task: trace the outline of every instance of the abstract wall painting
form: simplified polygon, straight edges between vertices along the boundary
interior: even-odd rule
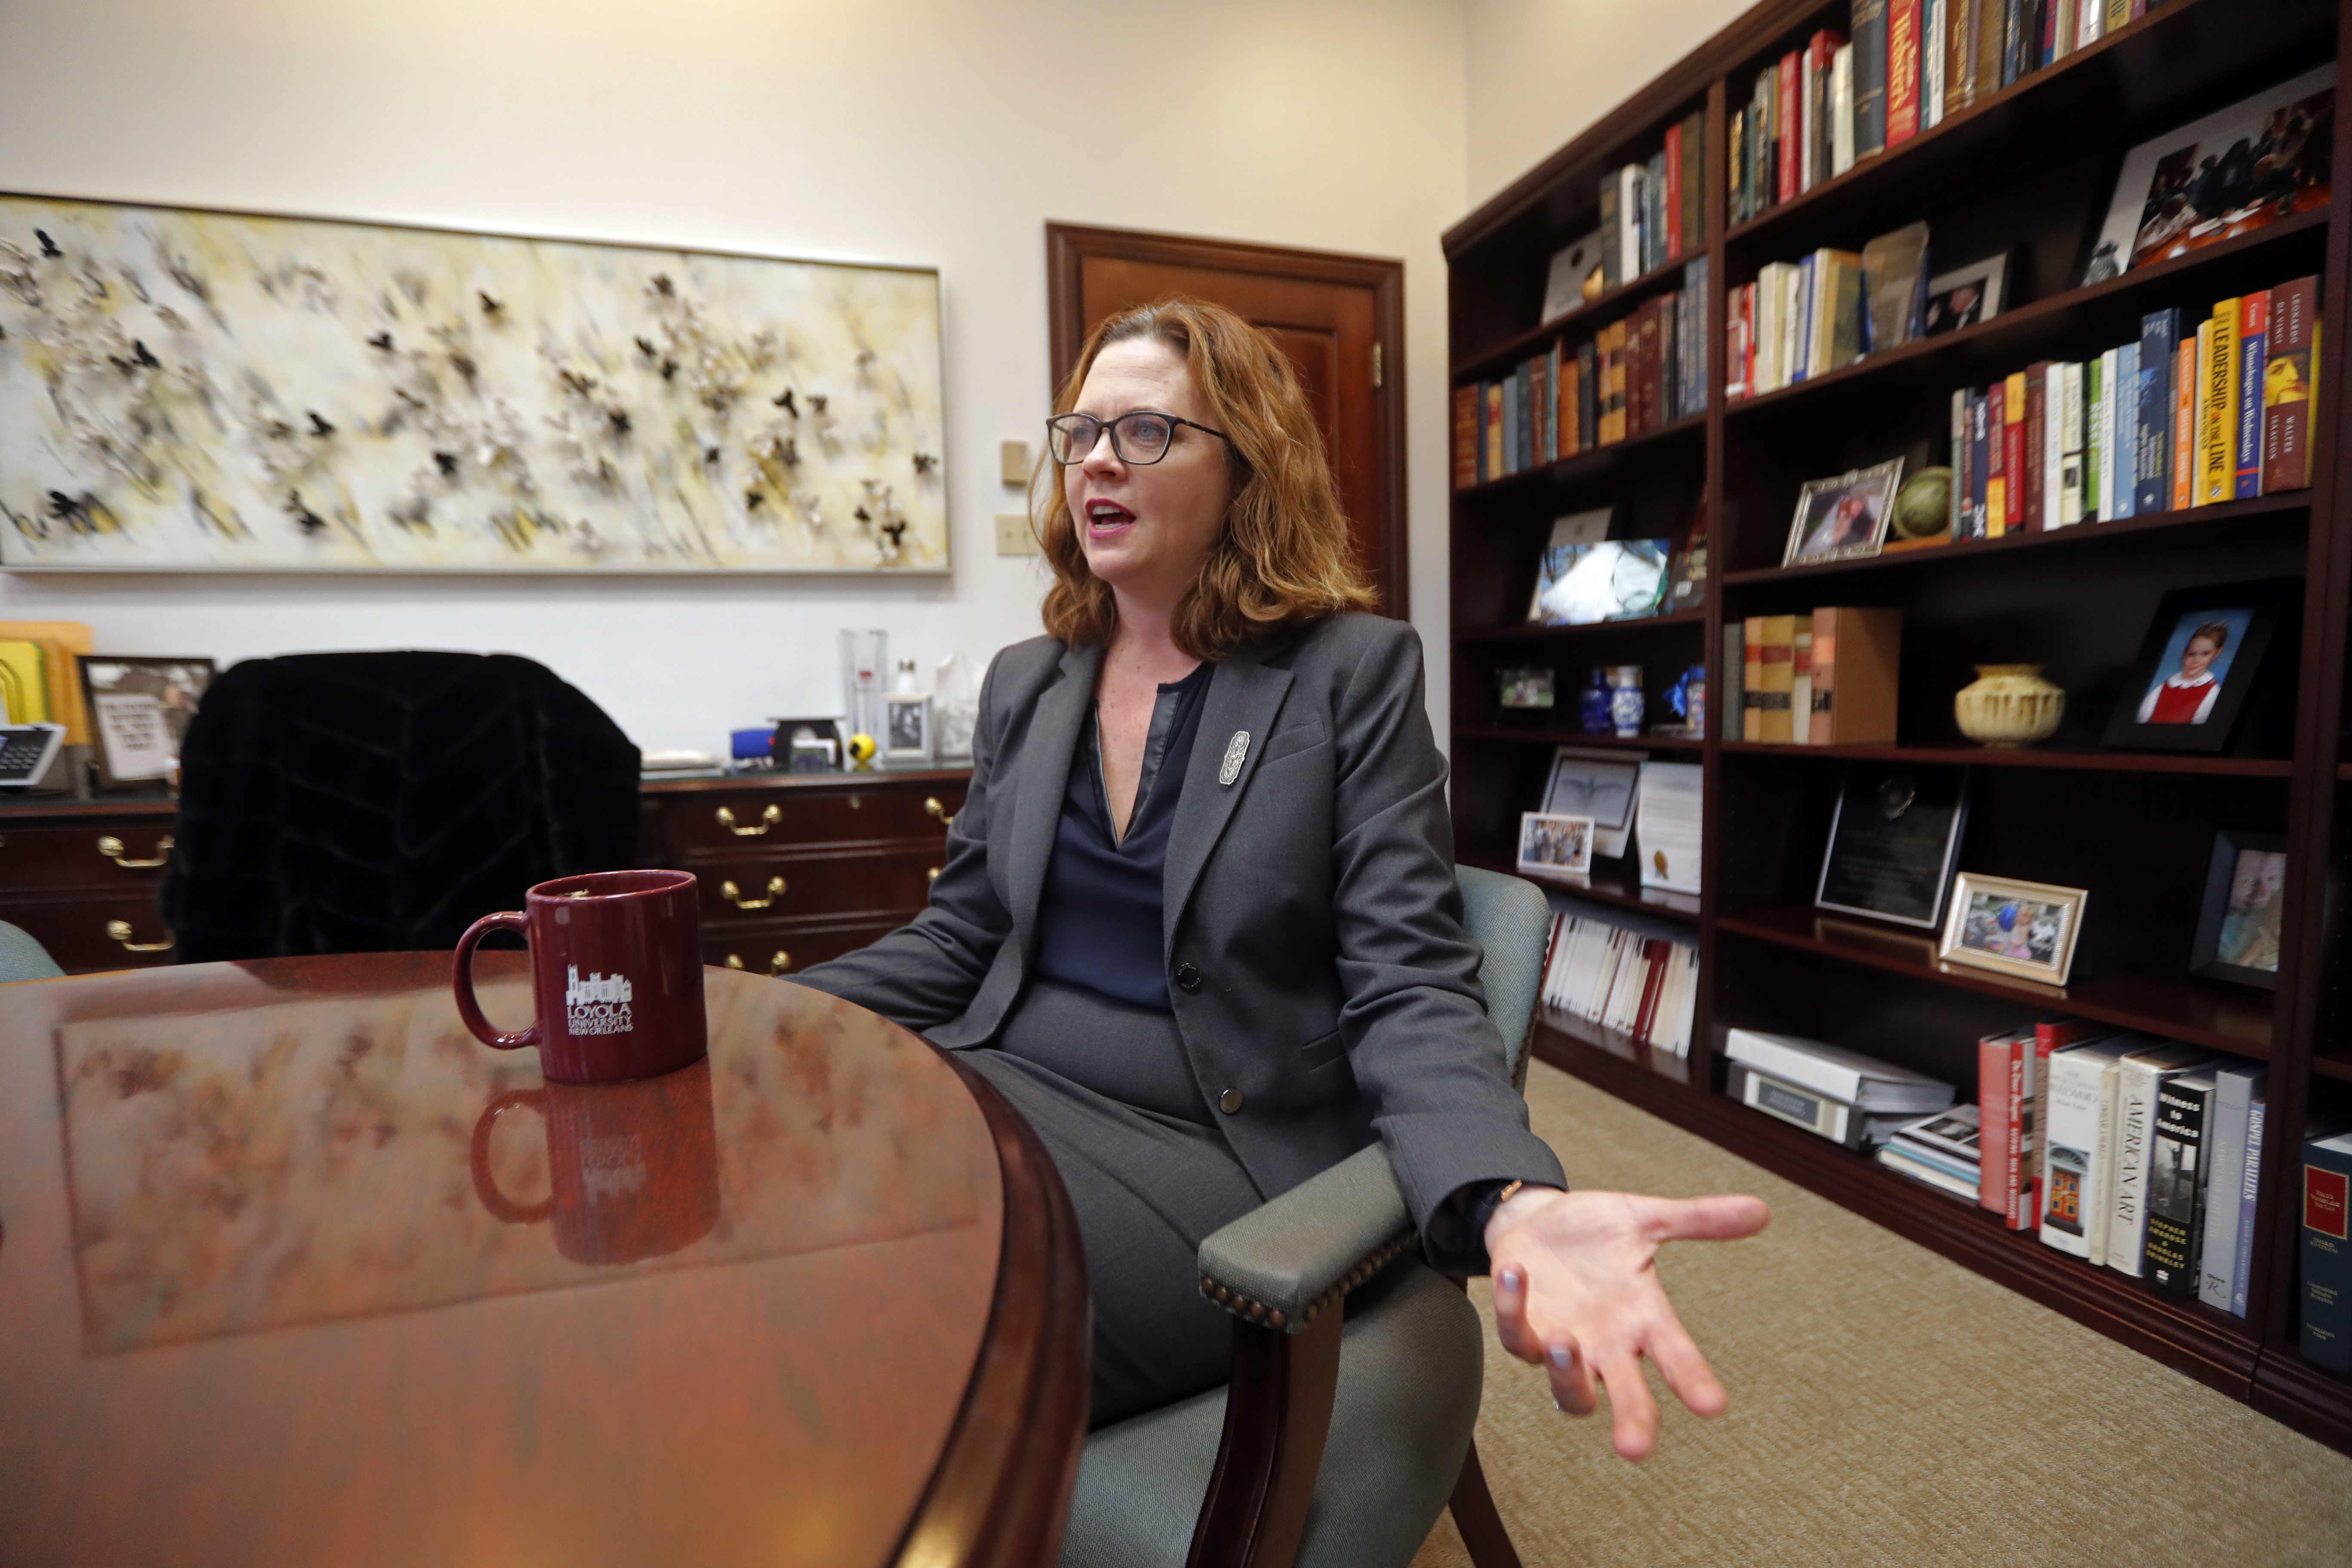
[[[950,565],[944,489],[940,287],[936,271],[20,196],[0,196],[0,570],[940,573]]]

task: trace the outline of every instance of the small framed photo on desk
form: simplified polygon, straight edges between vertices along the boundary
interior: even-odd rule
[[[933,760],[933,744],[931,697],[919,694],[885,694],[883,763],[897,766],[927,765]]]
[[[166,780],[175,765],[184,737],[215,669],[211,658],[81,656],[77,657],[87,708],[96,737],[101,784],[111,786]]]

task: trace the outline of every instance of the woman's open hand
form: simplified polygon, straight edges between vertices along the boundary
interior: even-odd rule
[[[1769,1209],[1757,1197],[1734,1194],[1675,1200],[1628,1194],[1527,1188],[1497,1208],[1486,1227],[1498,1339],[1508,1353],[1546,1367],[1558,1406],[1573,1415],[1591,1415],[1604,1388],[1613,1411],[1613,1446],[1627,1460],[1643,1460],[1655,1447],[1660,1416],[1640,1364],[1647,1355],[1685,1405],[1702,1417],[1719,1415],[1727,1405],[1725,1390],[1677,1318],[1655,1274],[1654,1260],[1661,1245],[1672,1240],[1739,1238],[1758,1233],[1769,1223]]]

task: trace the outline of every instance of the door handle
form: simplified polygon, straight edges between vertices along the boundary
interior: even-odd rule
[[[772,954],[766,973],[772,977],[780,975],[791,966],[791,957],[785,950],[778,950]],[[723,967],[738,971],[744,971],[746,966],[739,954],[730,952],[723,962]]]
[[[940,800],[935,797],[927,797],[923,804],[926,814],[940,821],[943,826],[951,826],[958,814],[947,812]]]
[[[167,865],[174,844],[173,836],[167,834],[159,837],[155,846],[156,853],[152,858],[126,858],[127,847],[121,838],[111,834],[99,837],[96,846],[98,854],[111,859],[118,868],[129,869],[156,868]]]
[[[714,816],[718,824],[738,837],[753,837],[763,836],[781,821],[782,814],[779,805],[771,804],[765,808],[757,826],[739,826],[730,808],[724,806],[718,807]]]
[[[766,888],[766,897],[758,899],[745,899],[739,886],[731,879],[722,881],[719,890],[722,899],[742,910],[755,910],[766,909],[786,891],[787,883],[784,878],[780,875],[771,878]]]

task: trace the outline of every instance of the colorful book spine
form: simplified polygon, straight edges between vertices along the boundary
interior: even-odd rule
[[[2352,1213],[2352,1134],[2308,1140],[2303,1149],[2300,1352],[2306,1361],[2337,1373],[2352,1373],[2352,1238],[2347,1238],[2347,1213]]]
[[[2233,1266],[2230,1311],[2241,1320],[2247,1316],[2252,1274],[2252,1256],[2266,1113],[2266,1098],[2257,1095],[2249,1107],[2246,1135],[2247,1142],[2244,1169],[2240,1184],[2237,1252]]]
[[[2319,360],[2315,353],[2318,333],[2316,278],[2307,276],[2270,290],[2268,337],[2263,398],[2263,458],[2261,490],[2265,494],[2304,488],[2310,483],[2309,445]]]
[[[2105,380],[2113,363],[2110,355],[2103,354],[2084,363],[2084,454],[2080,519],[2085,522],[2103,520],[2101,484],[2105,470]]]
[[[1891,150],[1914,137],[1922,129],[1921,29],[1923,19],[1921,0],[1888,0],[1885,12],[1886,60],[1885,76],[1885,147]],[[1861,26],[1857,20],[1853,27],[1859,40]]]
[[[1743,627],[1743,701],[1740,739],[1748,742],[1760,742],[1762,738],[1762,718],[1764,708],[1764,617],[1751,616],[1746,618]]]
[[[2207,1186],[2197,1299],[2216,1310],[2231,1311],[2239,1236],[2240,1198],[2245,1173],[2251,1107],[2266,1088],[2266,1068],[2244,1064],[2217,1069],[2210,1123]]]
[[[2134,468],[2136,513],[2153,513],[2169,508],[2172,473],[2169,460],[2174,421],[2172,378],[2181,336],[2179,310],[2167,308],[2143,316],[2138,351],[2138,374]]]
[[[1668,127],[1664,134],[1663,170],[1664,180],[1663,212],[1664,222],[1664,258],[1669,261],[1679,260],[1684,253],[1682,129],[1679,123]]]
[[[2262,494],[2263,397],[2265,373],[2269,297],[2266,292],[2246,295],[2241,304],[2240,360],[2233,420],[2234,499],[2252,499]]]
[[[2072,362],[2063,367],[2064,374],[2059,521],[2063,526],[2076,525],[2084,520],[2085,365]]]
[[[1813,689],[1814,627],[1811,616],[1795,616],[1790,664],[1790,732],[1785,738],[1792,744],[1810,744]]]
[[[2021,525],[2029,531],[2041,531],[2048,526],[2044,502],[2050,470],[2044,458],[2050,422],[2045,404],[2048,363],[2044,362],[2030,366],[2021,376],[2012,376],[2012,383],[2021,383],[2026,416],[2021,423],[2022,514]]]
[[[1483,383],[1483,397],[1485,402],[1482,479],[1500,479],[1507,471],[1505,461],[1504,389],[1499,382]]]
[[[1946,45],[1951,0],[1927,0],[1920,55],[1920,119],[1922,131],[1933,128],[1940,123],[1945,113],[1947,58]]]
[[[1767,743],[1790,743],[1792,740],[1792,702],[1795,675],[1794,661],[1798,616],[1762,616],[1759,676],[1752,688],[1759,712],[1759,733],[1754,738]]]
[[[1966,526],[1968,509],[1970,443],[1969,437],[1969,394],[1963,388],[1951,394],[1948,437],[1950,448],[1948,466],[1952,479],[1948,489],[1948,533],[1955,541],[1967,537]]]
[[[1802,53],[1792,50],[1781,58],[1777,69],[1775,124],[1777,132],[1777,200],[1786,202],[1801,194],[1803,171],[1798,157],[1803,122],[1800,109]]]
[[[1474,385],[1455,388],[1453,395],[1453,485],[1455,489],[1466,489],[1478,482],[1479,471],[1477,447],[1478,425],[1478,389]]]
[[[2033,1033],[2029,1029],[1987,1036],[1979,1041],[1979,1205],[2000,1216],[2007,1228],[2025,1228],[2021,1219],[2025,1193],[2021,1106],[2030,1100]]]
[[[1601,268],[1603,291],[1613,289],[1626,281],[1622,270],[1622,230],[1624,219],[1621,205],[1622,184],[1617,174],[1603,175],[1599,193],[1599,228],[1601,236]]]
[[[2105,489],[2112,495],[2111,517],[2120,519],[2135,516],[2137,497],[2135,472],[2139,405],[2138,343],[2136,340],[2114,350],[2115,361],[2109,404],[2109,475]]]
[[[1988,429],[1984,537],[1993,539],[2003,538],[2008,531],[2009,449],[2009,384],[2000,380],[1988,388],[1986,422]]]
[[[2198,505],[2209,505],[2230,500],[2234,492],[2235,417],[2238,363],[2239,299],[2217,301],[2211,318],[2211,345],[2203,389],[2204,398],[2200,413],[2200,458]]]
[[[2012,373],[2003,383],[2002,422],[2002,457],[1999,470],[2005,476],[2004,496],[2006,532],[2020,533],[2029,527],[2027,501],[2032,486],[2028,462],[2027,418],[2029,411],[2028,377],[2024,373]]]
[[[2174,510],[2189,510],[2194,504],[2196,449],[2195,441],[2195,411],[2198,405],[2198,339],[2184,333],[2177,350],[2173,380],[2173,400],[2168,505]]]
[[[1889,143],[1889,97],[1895,68],[1891,49],[1889,0],[1853,0],[1850,15],[1853,53],[1853,155],[1857,161],[1882,153]]]
[[[1989,470],[1993,448],[1990,395],[1971,393],[1969,414],[1969,538],[1988,538],[1988,490]]]
[[[2043,367],[2042,381],[2042,482],[2039,527],[2051,531],[2063,525],[2063,502],[2064,464],[2065,364],[2050,363]]]

